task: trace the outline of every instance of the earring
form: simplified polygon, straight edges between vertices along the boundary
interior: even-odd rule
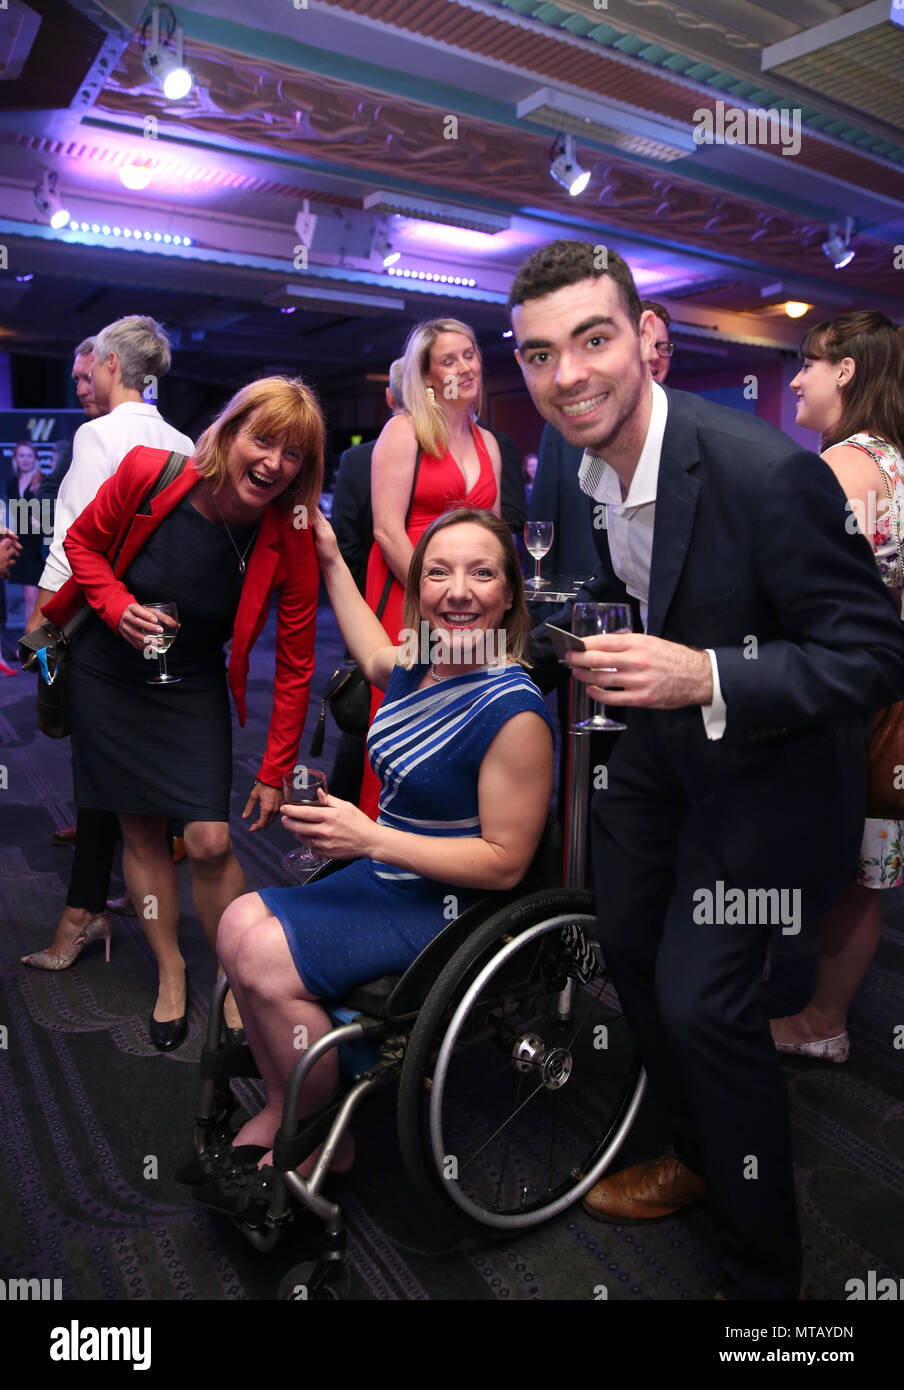
[[[842,384],[840,381],[836,381],[835,386],[836,384],[836,389],[841,390],[842,388]]]
[[[435,392],[433,387],[427,384],[426,388],[426,392],[431,403],[431,404],[435,402]]]

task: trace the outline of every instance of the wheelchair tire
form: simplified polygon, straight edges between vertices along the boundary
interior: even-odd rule
[[[554,889],[531,894],[499,910],[472,934],[439,976],[419,1014],[408,1043],[399,1085],[398,1128],[402,1158],[414,1189],[435,1218],[473,1231],[474,1224],[507,1232],[538,1225],[565,1210],[588,1191],[614,1159],[636,1115],[646,1085],[641,1063],[605,971],[597,965],[589,981],[584,935],[592,935],[595,921],[592,894],[580,890]],[[555,1016],[562,989],[572,979],[573,1014],[566,1023]],[[580,928],[563,940],[563,928]]]

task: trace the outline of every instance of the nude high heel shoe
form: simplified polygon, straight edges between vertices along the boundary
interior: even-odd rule
[[[58,954],[42,951],[21,957],[21,963],[42,970],[57,971],[69,968],[75,961],[85,946],[96,940],[103,939],[105,943],[105,962],[110,963],[111,918],[108,912],[104,912],[91,918],[81,933],[77,936],[68,950]]]

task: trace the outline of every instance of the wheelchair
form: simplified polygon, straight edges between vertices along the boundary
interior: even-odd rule
[[[519,890],[489,895],[450,922],[400,977],[386,977],[357,987],[338,1000],[320,1000],[336,1026],[299,1056],[287,1086],[282,1122],[273,1147],[274,1190],[264,1219],[231,1218],[258,1251],[272,1251],[298,1207],[321,1219],[324,1236],[319,1254],[290,1270],[278,1296],[289,1300],[337,1298],[345,1253],[343,1210],[322,1191],[331,1162],[361,1102],[378,1088],[397,1087],[397,1131],[403,1166],[426,1220],[462,1240],[478,1233],[512,1235],[555,1218],[583,1196],[613,1162],[636,1116],[645,1088],[644,1074],[597,944],[590,939],[595,918],[592,893],[573,887]],[[228,1043],[222,1019],[228,979],[222,974],[214,988],[201,1064],[202,1090],[193,1139],[197,1157],[226,1132],[230,1115],[238,1106],[228,1080],[259,1075],[248,1046]],[[299,1102],[312,1066],[338,1047],[341,1083],[337,1096],[317,1113],[298,1120]],[[320,1145],[324,1145],[308,1179],[294,1170]],[[346,862],[332,861],[311,878],[322,878]]]

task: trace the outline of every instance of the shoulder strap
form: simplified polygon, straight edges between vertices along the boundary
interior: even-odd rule
[[[387,565],[388,573],[376,611],[376,617],[381,621],[394,580],[394,575]],[[405,519],[404,527],[406,531],[410,519],[422,454],[422,449],[420,445],[418,447],[410,497]]]
[[[147,492],[143,496],[135,514],[150,515],[150,502],[181,474],[188,459],[186,455],[180,454],[173,451],[169,453],[165,462],[155,481]],[[125,539],[124,535],[111,562],[111,567],[115,570]]]

